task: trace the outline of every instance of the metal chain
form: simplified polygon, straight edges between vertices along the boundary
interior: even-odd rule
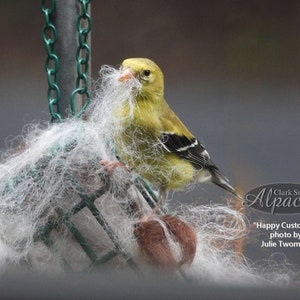
[[[90,49],[88,41],[88,35],[92,28],[92,20],[88,10],[91,0],[78,0],[80,7],[80,13],[77,20],[78,43],[79,43],[76,53],[77,71],[77,76],[75,89],[70,96],[70,103],[72,114],[77,117],[81,116],[90,102],[89,79],[89,69]],[[59,59],[55,52],[55,44],[57,40],[57,30],[52,21],[53,16],[55,12],[56,4],[56,0],[41,0],[41,9],[45,17],[45,24],[42,31],[42,36],[46,47],[47,55],[45,67],[47,75],[48,87],[48,93],[47,91],[49,109],[52,121],[61,121],[62,117],[61,116],[60,101],[61,95],[57,80],[58,76],[59,63]],[[79,108],[75,105],[79,95],[82,100]],[[48,6],[45,2],[49,2]]]
[[[81,116],[90,102],[91,95],[89,89],[89,67],[90,49],[88,41],[88,35],[92,28],[92,22],[91,17],[88,10],[88,6],[91,0],[78,0],[81,5],[80,10],[82,11],[78,17],[77,23],[78,41],[79,43],[76,54],[77,68],[77,74],[76,87],[72,94],[70,99],[71,109],[72,113],[77,117]],[[75,99],[79,94],[82,99],[82,103],[80,111],[76,111]]]
[[[57,83],[57,78],[59,66],[59,59],[55,53],[54,48],[55,44],[57,40],[57,31],[51,19],[55,10],[55,0],[51,0],[49,7],[46,7],[45,0],[41,0],[41,9],[44,14],[45,18],[45,24],[42,31],[42,36],[46,47],[47,55],[45,66],[46,72],[47,73],[48,89],[47,93],[48,99],[48,104],[51,117],[53,121],[57,120],[61,120],[60,110],[59,106],[60,96],[60,91],[59,87]]]

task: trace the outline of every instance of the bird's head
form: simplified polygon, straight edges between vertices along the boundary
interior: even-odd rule
[[[164,93],[164,85],[163,74],[159,67],[155,63],[149,59],[145,58],[130,58],[123,61],[120,68],[121,74],[118,80],[122,82],[129,80],[134,77],[139,80],[142,86],[141,91],[139,95],[141,99],[150,99],[154,100],[156,98],[162,98]]]

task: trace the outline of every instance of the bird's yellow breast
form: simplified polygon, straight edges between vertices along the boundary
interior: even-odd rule
[[[131,167],[135,171],[146,179],[160,187],[165,187],[169,189],[178,189],[192,181],[195,175],[195,171],[192,165],[187,161],[182,159],[176,154],[168,152],[163,148],[158,138],[158,134],[157,130],[161,127],[158,112],[152,112],[147,105],[146,115],[143,110],[143,106],[137,106],[134,111],[134,115],[132,119],[124,119],[122,126],[122,131],[115,140],[118,153],[123,161]],[[127,109],[123,110],[123,115],[127,110]]]

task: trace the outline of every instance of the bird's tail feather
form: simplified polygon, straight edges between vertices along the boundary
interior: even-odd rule
[[[209,170],[212,177],[211,176],[211,181],[215,184],[228,191],[234,195],[239,199],[243,201],[243,199],[241,195],[237,192],[235,188],[230,185],[229,181],[221,172],[216,166],[212,166]]]

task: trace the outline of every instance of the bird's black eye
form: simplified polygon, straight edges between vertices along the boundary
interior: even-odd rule
[[[147,77],[150,76],[151,72],[150,70],[143,70],[142,75]]]

